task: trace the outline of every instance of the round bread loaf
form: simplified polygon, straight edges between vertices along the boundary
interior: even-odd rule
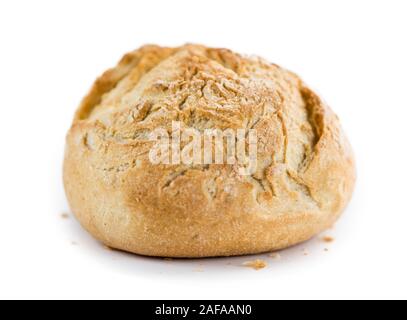
[[[225,49],[215,49],[194,45],[186,45],[178,48],[146,46],[126,55],[117,66],[100,77],[80,106],[68,135],[64,167],[64,180],[67,197],[72,210],[84,228],[107,246],[142,255],[166,257],[205,257],[253,254],[282,249],[307,240],[333,225],[349,202],[355,182],[355,166],[351,148],[340,126],[338,119],[328,106],[293,73],[255,57],[245,57]],[[152,163],[151,151],[155,144],[150,134],[158,129],[174,133],[174,122],[179,122],[182,131],[190,129],[200,133],[215,129],[255,131],[257,138],[256,167],[243,175],[238,163]]]

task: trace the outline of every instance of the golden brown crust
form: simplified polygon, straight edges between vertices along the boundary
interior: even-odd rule
[[[145,255],[172,257],[201,257],[251,254],[281,249],[309,239],[334,223],[350,199],[355,181],[355,166],[351,149],[334,114],[295,74],[257,58],[246,58],[225,49],[214,49],[193,45],[187,45],[179,48],[144,47],[125,56],[116,68],[105,73],[97,82],[78,110],[72,127],[68,134],[64,171],[65,188],[71,208],[83,226],[98,239],[110,247]],[[190,166],[182,165],[154,165],[149,162],[148,153],[152,145],[148,138],[149,133],[160,126],[169,129],[173,120],[181,121],[184,126],[202,130],[210,128],[256,129],[259,141],[258,152],[259,165],[256,173],[249,177],[237,174],[235,166],[227,165]]]

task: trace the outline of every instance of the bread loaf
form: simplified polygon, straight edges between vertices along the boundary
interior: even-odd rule
[[[177,48],[146,46],[126,55],[115,68],[108,71],[99,78],[80,106],[68,134],[64,168],[64,180],[67,197],[72,210],[84,228],[107,246],[141,255],[190,258],[252,254],[282,249],[307,240],[333,225],[351,198],[355,180],[355,164],[351,149],[336,116],[326,104],[295,74],[259,58],[245,57],[225,49],[214,49],[196,45],[187,45]],[[158,143],[151,140],[151,134],[159,130],[168,132],[167,141],[174,142],[174,123],[178,124],[181,135],[188,130],[204,135],[212,130],[246,132],[243,151],[249,151],[249,131],[256,136],[255,165],[247,171],[247,163],[228,161],[221,163],[171,161],[173,154],[167,156],[168,163],[152,163],[151,150]],[[185,147],[188,142],[181,140],[179,147]]]

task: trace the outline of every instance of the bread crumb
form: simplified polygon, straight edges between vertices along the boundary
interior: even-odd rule
[[[323,241],[327,243],[331,243],[334,242],[335,239],[333,237],[329,236],[324,236],[322,239]]]
[[[303,249],[303,254],[304,256],[308,256],[309,255],[309,251],[307,249]]]
[[[281,260],[281,255],[278,253],[272,253],[271,255],[270,253],[270,257],[274,260],[278,260],[277,261]]]
[[[62,219],[69,219],[70,216],[68,216],[70,215],[66,213],[62,213],[61,216]]]
[[[255,270],[260,270],[267,267],[267,263],[265,261],[258,259],[259,260],[249,261],[244,263],[243,266],[251,268]]]

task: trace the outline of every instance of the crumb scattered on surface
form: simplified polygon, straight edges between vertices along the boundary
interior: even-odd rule
[[[257,259],[259,260],[249,261],[244,263],[243,266],[251,268],[255,270],[260,270],[267,267],[267,263],[265,261],[261,260]]]
[[[307,249],[303,249],[303,254],[304,256],[308,256],[310,254],[308,250]]]
[[[199,273],[203,273],[205,271],[201,268],[196,268],[198,269],[194,269],[193,272]]]
[[[62,213],[61,216],[62,219],[69,219],[70,216],[68,216],[70,215],[66,213]]]
[[[334,242],[335,239],[333,237],[329,236],[324,236],[322,239],[323,241],[327,243],[331,243]]]
[[[281,260],[281,255],[278,253],[272,253],[271,255],[270,253],[270,257],[274,260],[278,260],[277,261]]]

